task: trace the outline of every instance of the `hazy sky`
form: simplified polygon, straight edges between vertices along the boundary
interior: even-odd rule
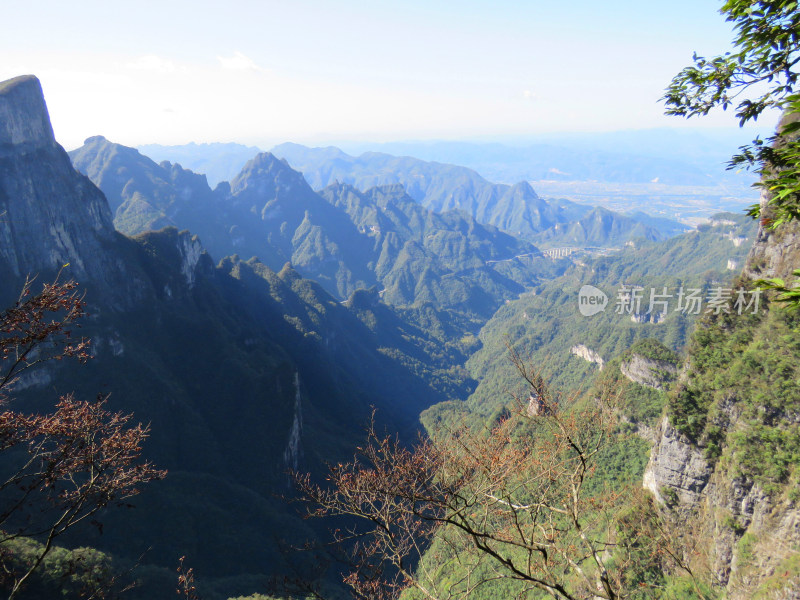
[[[681,119],[664,117],[658,100],[671,77],[690,61],[693,52],[715,54],[730,48],[731,28],[717,12],[722,3],[710,0],[635,0],[505,1],[370,0],[210,1],[143,0],[1,1],[0,16],[4,25],[0,45],[0,80],[30,72],[41,79],[58,140],[68,148],[79,146],[87,136],[99,134],[123,144],[235,141],[268,147],[283,140],[311,143],[348,139],[379,141],[438,138],[461,139],[558,131],[600,131],[686,125]],[[735,127],[735,122],[727,113],[688,123],[694,125]]]

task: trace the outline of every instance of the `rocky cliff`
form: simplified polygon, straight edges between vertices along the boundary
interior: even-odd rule
[[[29,75],[19,77],[0,83],[0,146],[9,146],[25,147],[31,149],[55,145],[54,134],[48,116],[40,84],[34,76]]]
[[[779,308],[762,298],[760,308],[703,318],[697,326],[678,388],[670,397],[668,412],[660,421],[643,484],[667,511],[689,525],[687,534],[702,551],[693,558],[708,567],[710,579],[731,599],[768,598],[800,598],[800,509],[798,489],[798,470],[800,419],[800,345],[798,341],[799,316]],[[791,272],[800,265],[800,225],[795,222],[771,230],[761,226],[740,278],[730,287],[751,289],[755,278],[779,277],[791,280]]]
[[[65,151],[55,140],[39,81],[34,76],[22,76],[0,84],[0,273],[6,282],[19,282],[23,277],[41,274],[43,278],[50,278],[67,264],[66,275],[85,283],[90,282],[118,304],[128,303],[138,294],[136,276],[128,272],[124,261],[106,251],[118,242],[118,235],[114,230],[108,205],[104,196],[88,179],[75,171]]]
[[[602,371],[605,361],[598,353],[582,344],[578,344],[570,347],[570,353],[581,358],[582,358],[588,362],[596,363],[601,371]]]
[[[677,370],[674,364],[668,361],[664,361],[645,357],[639,354],[634,354],[627,360],[623,360],[620,365],[620,369],[623,375],[632,381],[658,390],[663,390],[666,383],[674,378]]]
[[[751,279],[779,277],[787,280],[791,279],[791,275],[794,270],[800,268],[800,227],[795,223],[791,223],[772,229],[766,228],[762,223],[759,227],[755,242],[751,250],[743,271],[744,276]],[[764,216],[768,218],[770,212],[767,206],[767,192],[762,192],[760,203]]]

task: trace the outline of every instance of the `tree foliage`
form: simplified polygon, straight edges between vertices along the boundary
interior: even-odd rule
[[[430,600],[474,597],[485,589],[502,590],[505,597],[538,597],[543,593],[555,598],[631,598],[649,580],[642,568],[661,574],[666,545],[655,543],[659,531],[653,525],[656,514],[632,520],[627,503],[635,492],[622,485],[613,490],[593,484],[599,455],[614,434],[616,424],[612,393],[579,404],[554,397],[537,372],[512,352],[512,359],[522,376],[526,391],[494,426],[488,429],[463,426],[437,431],[411,449],[370,429],[369,438],[352,462],[331,467],[328,487],[315,485],[307,475],[298,477],[299,490],[312,507],[310,515],[354,518],[359,525],[337,532],[337,541],[348,547],[350,569],[344,579],[356,598],[426,598]]]
[[[45,284],[41,293],[31,296],[33,280],[27,279],[15,304],[0,314],[0,351],[2,358],[2,370],[0,374],[0,400],[7,400],[7,393],[26,371],[44,362],[73,357],[84,363],[88,358],[89,343],[86,339],[75,340],[72,336],[71,328],[85,313],[85,302],[77,293],[77,286],[74,282]]]
[[[795,0],[727,0],[720,11],[734,27],[734,51],[710,58],[694,55],[693,64],[682,70],[669,85],[663,98],[667,114],[688,117],[707,115],[714,107],[733,108],[741,125],[755,120],[766,111],[776,108],[785,114],[777,133],[765,140],[755,139],[752,144],[742,147],[729,163],[729,169],[743,165],[755,169],[763,176],[760,184],[769,194],[769,214],[762,214],[763,207],[757,204],[750,208],[749,215],[761,219],[765,226],[774,227],[800,217],[800,145],[796,136],[800,128],[800,95],[797,91],[798,65],[800,61],[800,11]]]
[[[165,473],[147,462],[139,462],[142,444],[150,428],[131,424],[132,415],[108,411],[105,407],[107,396],[93,401],[75,399],[72,395],[63,396],[50,414],[28,414],[10,407],[15,387],[25,384],[23,376],[36,365],[66,358],[88,359],[89,341],[72,339],[71,329],[85,313],[85,304],[74,282],[44,284],[41,293],[32,294],[32,281],[28,280],[14,306],[0,314],[0,350],[2,357],[0,376],[0,395],[4,404],[0,413],[0,454],[2,470],[0,477],[0,566],[10,599],[17,594],[54,548],[54,541],[79,523],[88,522],[101,526],[94,516],[102,509],[123,502],[137,493],[141,484],[163,477]],[[27,536],[42,540],[23,562],[12,555],[15,542]]]

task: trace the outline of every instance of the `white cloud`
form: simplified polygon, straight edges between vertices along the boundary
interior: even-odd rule
[[[218,61],[224,69],[238,71],[249,71],[266,72],[266,70],[257,65],[254,61],[239,51],[235,51],[232,57],[227,57],[217,56]]]
[[[151,54],[152,55],[145,55],[127,63],[126,67],[137,70],[148,71],[163,73],[171,73],[177,70],[176,66],[173,62]]]
[[[523,98],[526,100],[530,101],[534,100],[537,96],[538,95],[534,92],[530,90],[524,90],[523,93]]]

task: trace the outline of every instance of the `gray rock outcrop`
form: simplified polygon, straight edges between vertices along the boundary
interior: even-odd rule
[[[671,362],[646,358],[638,354],[633,354],[629,360],[621,362],[620,366],[620,370],[625,377],[634,382],[659,390],[663,390],[667,382],[675,378],[677,371],[676,366]]]
[[[794,270],[800,267],[800,228],[793,224],[787,224],[776,229],[765,228],[762,221],[759,227],[755,242],[749,254],[742,274],[751,279],[778,277],[791,280],[791,275]],[[768,216],[767,199],[766,193],[762,192],[760,203],[764,214]]]
[[[599,371],[603,369],[605,361],[598,353],[582,344],[574,345],[570,350],[570,353],[583,359],[589,362],[596,363],[599,367]]]
[[[22,76],[0,83],[0,146],[5,150],[9,150],[11,146],[25,147],[29,150],[44,147],[55,146],[55,140],[44,99],[38,79],[31,75]]]
[[[694,508],[708,484],[712,470],[700,449],[679,433],[669,422],[666,416],[660,420],[655,433],[655,443],[651,452],[651,458],[644,473],[643,484],[661,504],[671,504],[675,498],[683,506]]]
[[[22,76],[0,84],[0,272],[12,281],[42,272],[53,274],[69,263],[67,276],[76,278],[102,280],[111,272],[118,271],[121,265],[109,264],[104,249],[116,239],[109,208],[103,194],[87,179],[74,170],[65,151],[56,143],[39,82],[34,76]]]

